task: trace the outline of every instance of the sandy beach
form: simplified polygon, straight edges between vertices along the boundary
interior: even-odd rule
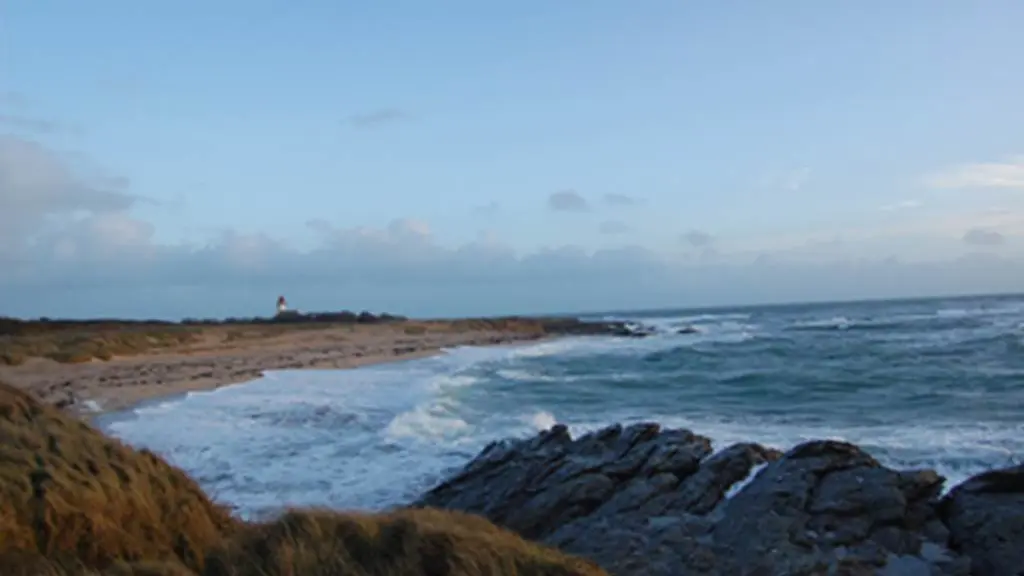
[[[286,369],[344,369],[372,364],[420,358],[436,354],[449,347],[497,345],[536,340],[557,336],[537,324],[517,323],[496,326],[483,323],[437,321],[429,322],[368,325],[357,324],[310,328],[281,327],[244,329],[219,327],[205,328],[197,332],[192,341],[131,355],[69,363],[42,357],[29,357],[17,365],[0,365],[0,379],[33,394],[45,402],[81,413],[99,413],[119,410],[147,400],[199,390],[206,390],[259,378],[263,371]]]

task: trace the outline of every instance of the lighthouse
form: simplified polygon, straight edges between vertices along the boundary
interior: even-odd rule
[[[286,313],[288,309],[286,300],[282,294],[277,300],[277,314],[280,315]]]

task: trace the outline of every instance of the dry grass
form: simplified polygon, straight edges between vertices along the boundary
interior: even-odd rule
[[[291,512],[271,523],[248,526],[222,549],[213,552],[208,558],[205,574],[209,576],[262,576],[270,574],[285,576],[430,576],[439,575],[462,576],[492,575],[513,576],[596,576],[605,574],[594,563],[569,557],[555,550],[527,542],[479,517],[447,511],[424,509],[401,511],[389,514],[364,514],[315,511]]]
[[[103,435],[92,427],[7,385],[0,382],[0,574],[7,576],[329,576],[599,576],[605,574],[595,565],[525,541],[477,516],[434,510],[409,510],[381,515],[295,510],[270,523],[246,524],[231,517],[225,508],[214,505],[189,476],[146,450],[137,451]]]
[[[182,352],[194,351],[197,347],[235,344],[240,342],[272,338],[292,332],[343,328],[350,332],[363,329],[375,331],[399,329],[407,336],[420,336],[430,333],[461,333],[471,331],[488,331],[532,337],[563,333],[577,321],[570,319],[515,317],[417,321],[404,319],[386,319],[349,313],[342,313],[314,321],[278,322],[240,320],[178,323],[149,321],[94,320],[71,321],[49,320],[25,321],[0,317],[0,365],[17,366],[32,358],[45,358],[58,362],[71,364],[110,360],[115,357],[167,351]]]
[[[109,360],[115,356],[129,356],[161,349],[169,349],[195,342],[201,337],[201,328],[172,326],[158,327],[101,327],[85,329],[66,329],[0,336],[0,364],[19,365],[31,357],[46,358],[63,363],[82,363],[96,360]]]
[[[136,451],[96,431],[87,424],[39,402],[13,387],[0,384],[0,553],[36,553],[51,559],[73,558],[88,566],[105,567],[116,561],[174,560],[194,569],[201,569],[206,550],[217,544],[237,527],[227,510],[213,504],[190,477],[148,451]]]
[[[361,327],[373,330],[391,330],[394,324],[334,324],[326,323],[203,325],[124,323],[109,323],[54,325],[25,323],[18,330],[0,334],[0,365],[18,366],[31,358],[45,358],[61,363],[73,364],[97,361],[107,361],[119,356],[124,357],[146,353],[170,351],[185,351],[191,344],[230,344],[276,337],[289,332],[321,330],[346,326],[351,332]],[[431,331],[448,332],[461,332],[469,330],[492,330],[521,333],[540,334],[544,332],[543,324],[537,321],[495,320],[482,319],[433,322],[398,322],[405,335],[419,336]]]

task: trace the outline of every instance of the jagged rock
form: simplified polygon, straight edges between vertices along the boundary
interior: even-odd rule
[[[529,440],[491,444],[459,474],[427,493],[417,504],[462,510],[483,515],[530,538],[542,538],[578,518],[586,517],[606,506],[604,514],[612,514],[615,510],[636,508],[659,493],[676,487],[681,479],[698,470],[700,460],[711,452],[710,440],[685,430],[661,430],[657,424],[644,423],[626,427],[615,425],[572,441],[565,426],[557,426]]]
[[[703,537],[712,525],[702,516],[725,498],[728,488],[746,477],[754,466],[776,459],[780,453],[752,444],[739,444],[712,456],[711,440],[683,429],[664,429],[650,422],[625,427],[614,425],[573,440],[561,424],[530,439],[493,443],[456,475],[426,494],[416,505],[449,508],[480,514],[529,538],[538,539],[570,552],[594,559],[615,574],[657,575],[718,574],[718,560]]]
[[[918,556],[927,537],[925,530],[937,517],[934,504],[944,479],[933,471],[895,471],[881,466],[875,459],[852,444],[830,441],[816,441],[799,445],[768,466],[742,491],[723,505],[713,531],[714,548],[721,553],[727,553],[744,563],[755,562],[774,573],[799,573],[810,560],[838,566],[839,562],[882,569],[896,558]],[[921,559],[927,569],[946,567],[941,561],[930,564]],[[917,565],[909,560],[896,560],[902,566]],[[933,542],[942,547],[946,542]]]
[[[614,336],[634,338],[643,338],[657,334],[653,329],[643,328],[633,328],[626,326],[621,326],[614,329],[610,334]]]
[[[565,426],[558,425],[529,439],[494,442],[462,470],[423,496],[415,505],[456,509],[478,514],[521,534],[595,561],[617,576],[762,575],[1024,575],[1024,467],[981,475],[956,489],[938,505],[944,479],[932,470],[897,471],[885,467],[854,444],[832,441],[806,442],[783,454],[753,443],[739,443],[713,453],[710,439],[683,429],[663,429],[653,422],[626,426],[614,425],[573,440]]]
[[[978,576],[1024,576],[1024,464],[1013,467],[990,471],[973,477],[953,489],[942,501],[940,511],[950,531],[950,545],[971,559],[971,573]]]

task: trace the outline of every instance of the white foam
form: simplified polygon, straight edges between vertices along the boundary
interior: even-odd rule
[[[131,417],[115,420],[107,426],[110,432],[140,446],[151,448],[192,473],[220,500],[239,506],[244,513],[256,515],[288,505],[322,505],[344,508],[378,509],[406,501],[444,470],[465,461],[477,444],[490,438],[473,434],[472,426],[460,416],[460,404],[449,395],[471,387],[477,380],[462,371],[481,361],[509,355],[510,351],[460,349],[445,357],[342,371],[281,372],[246,384],[190,394],[178,399],[142,407]],[[459,452],[460,441],[469,437],[471,448]]]
[[[554,426],[558,423],[555,417],[552,413],[545,411],[539,411],[529,416],[527,420],[530,425],[538,432],[547,430]]]
[[[681,427],[711,438],[716,449],[723,449],[735,443],[754,442],[785,451],[801,443],[813,440],[835,440],[851,442],[863,448],[882,463],[895,468],[932,468],[947,478],[946,490],[974,475],[1001,466],[1012,465],[1024,456],[1024,422],[997,425],[941,422],[911,422],[880,426],[871,425],[834,427],[821,424],[794,422],[788,423],[773,419],[751,417],[732,419],[711,415],[703,415],[687,418],[669,414],[652,413],[640,419],[622,414],[620,418],[611,417],[606,421],[587,421],[565,422],[574,437],[599,429],[614,421],[626,424],[644,421],[656,421],[667,427]]]
[[[975,316],[992,316],[1019,315],[1024,313],[1024,303],[1018,302],[1008,302],[993,306],[965,308],[944,308],[936,311],[936,317],[960,318]]]
[[[509,369],[500,369],[495,372],[500,377],[509,380],[526,383],[533,382],[554,382],[559,380],[559,378],[529,370],[507,368]]]
[[[793,326],[796,328],[832,328],[842,330],[850,328],[853,323],[850,319],[844,316],[835,316],[825,319],[818,319],[806,320],[794,322]]]
[[[538,358],[559,355],[578,350],[588,344],[586,338],[566,338],[562,339],[552,340],[528,346],[518,347],[511,349],[511,356],[525,358]]]
[[[742,321],[751,318],[751,314],[747,313],[722,313],[720,314],[699,314],[679,317],[677,321],[692,323],[702,323],[726,321]]]
[[[387,425],[384,432],[386,436],[392,439],[409,438],[416,440],[441,440],[447,438],[451,438],[467,431],[470,427],[468,423],[460,418],[453,415],[453,406],[437,402],[429,405],[419,406],[395,416]]]
[[[736,496],[754,480],[767,465],[767,463],[762,463],[752,467],[750,471],[746,477],[740,481],[730,486],[725,495],[725,499],[730,499]]]

